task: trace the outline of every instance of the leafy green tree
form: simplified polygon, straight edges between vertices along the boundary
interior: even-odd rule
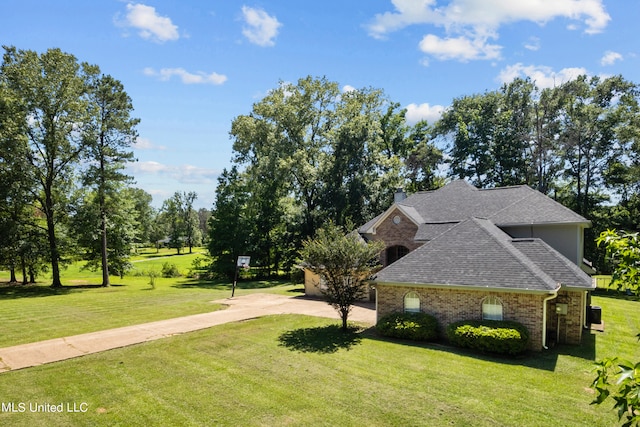
[[[193,205],[197,197],[197,192],[183,192],[180,198],[181,203],[180,206],[180,212],[183,218],[184,230],[184,239],[189,249],[189,253],[192,253],[192,248],[201,244],[201,237],[197,213],[194,209]]]
[[[23,173],[30,184],[29,188],[41,211],[45,217],[52,273],[52,287],[61,287],[60,272],[60,262],[66,246],[62,239],[64,223],[67,217],[67,197],[71,192],[74,182],[74,169],[86,150],[85,139],[86,126],[91,120],[90,82],[99,74],[98,67],[84,63],[79,64],[75,57],[58,49],[50,49],[43,54],[6,47],[1,68],[2,79],[13,99],[19,100],[27,136],[27,146]]]
[[[450,152],[450,175],[461,179],[468,178],[476,187],[485,187],[493,185],[493,173],[495,169],[496,160],[492,153],[492,149],[494,142],[496,117],[499,105],[499,99],[495,91],[481,95],[465,96],[461,98],[454,99],[452,105],[443,115],[436,126],[436,134],[447,136],[452,140]]]
[[[343,229],[329,222],[327,226],[318,230],[315,238],[306,240],[301,251],[301,259],[306,267],[321,277],[324,283],[323,292],[329,304],[337,310],[342,321],[342,328],[345,332],[348,327],[348,316],[354,303],[366,295],[366,287],[365,282],[378,267],[374,264],[380,252],[384,248],[384,244],[378,241],[366,242],[356,233],[345,234]]]
[[[133,107],[130,99],[121,83],[109,75],[103,75],[92,82],[90,97],[92,116],[92,120],[85,135],[87,151],[86,157],[88,166],[82,182],[86,185],[95,188],[97,196],[97,216],[101,237],[101,252],[102,286],[109,286],[109,273],[107,227],[113,213],[106,208],[116,206],[111,199],[119,199],[124,185],[131,182],[131,178],[123,172],[126,164],[135,160],[131,148],[137,136],[135,128],[140,120],[131,117]]]
[[[247,252],[250,229],[250,222],[246,215],[246,206],[249,196],[243,179],[235,166],[229,170],[225,169],[219,177],[216,193],[216,200],[209,223],[209,232],[208,251],[213,260],[213,269],[215,273],[223,275],[232,280],[234,276],[237,257],[241,255],[253,255]]]
[[[182,213],[182,193],[176,192],[172,197],[164,201],[161,210],[160,216],[161,220],[165,225],[168,235],[168,246],[177,250],[179,255],[184,245],[185,228],[184,217]]]
[[[406,190],[411,193],[421,191],[434,190],[444,185],[444,180],[437,175],[438,168],[443,162],[443,152],[434,144],[430,142],[432,129],[426,121],[420,121],[411,128],[409,138],[413,145],[408,154],[405,160],[405,179],[408,180]]]
[[[565,163],[565,177],[569,179],[574,200],[572,207],[580,214],[589,217],[596,204],[607,199],[606,195],[602,193],[604,177],[602,173],[607,167],[623,160],[627,146],[637,134],[638,91],[635,85],[618,76],[606,78],[579,76],[577,79],[567,82],[558,89],[562,97],[561,124],[559,138],[562,156]]]
[[[314,231],[330,219],[340,225],[365,222],[391,205],[395,188],[404,185],[404,163],[414,142],[409,139],[404,110],[387,99],[381,90],[368,88],[341,93],[338,84],[323,78],[305,77],[294,83],[282,83],[254,105],[251,114],[238,116],[232,123],[231,135],[234,140],[234,164],[240,167],[245,194],[249,233],[248,245],[256,262],[267,271],[278,271],[281,264],[291,265],[292,254],[300,248],[303,240],[313,235]]]
[[[107,197],[102,205],[98,191],[87,188],[81,195],[72,219],[73,228],[76,232],[78,245],[82,248],[81,255],[82,259],[87,261],[86,268],[118,275],[122,278],[133,266],[129,261],[138,229],[138,224],[136,220],[135,202],[132,198],[127,197],[128,193],[123,191],[119,197]],[[100,218],[100,213],[103,209],[108,211],[109,215],[104,228],[102,228],[102,224],[96,222],[96,218]],[[104,232],[108,242],[106,258],[103,254],[104,245]],[[108,286],[111,281],[103,282],[101,286]],[[108,262],[106,269],[103,264],[105,257]]]
[[[151,242],[156,242],[164,237],[164,232],[158,239],[154,239],[153,232],[155,225],[156,213],[152,205],[153,198],[150,194],[143,190],[138,188],[126,187],[123,192],[123,197],[134,201],[134,218],[137,225],[137,231],[134,242],[137,246],[141,246]]]
[[[592,403],[599,404],[605,402],[610,396],[614,401],[614,407],[623,426],[640,426],[640,362],[635,363],[616,357],[598,360],[596,371],[597,375],[591,384],[596,392],[596,397]],[[598,245],[604,245],[608,254],[612,257],[615,266],[612,283],[620,289],[629,290],[640,296],[640,239],[637,233],[628,233],[609,230],[602,233],[597,240]]]
[[[198,221],[198,225],[200,232],[201,236],[205,239],[209,237],[209,220],[212,214],[211,209],[201,208],[197,210]]]

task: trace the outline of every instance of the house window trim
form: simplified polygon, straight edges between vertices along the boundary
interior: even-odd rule
[[[496,320],[500,321],[504,320],[504,304],[502,300],[496,296],[486,296],[482,301],[481,307],[482,313],[482,320]],[[493,307],[493,308],[486,310],[485,307]],[[497,309],[496,307],[499,307],[499,314]]]
[[[413,291],[410,291],[405,294],[403,298],[403,312],[406,313],[417,313],[421,312],[421,301],[420,297],[417,292]],[[417,309],[416,307],[407,308],[407,298],[411,296],[415,296],[416,297],[410,299],[416,300],[418,301],[417,305]]]

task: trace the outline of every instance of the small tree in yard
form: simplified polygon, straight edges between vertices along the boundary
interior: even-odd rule
[[[615,402],[614,407],[618,412],[619,421],[623,421],[623,426],[640,426],[640,362],[635,363],[615,357],[607,358],[597,362],[597,375],[592,384],[596,392],[596,398],[592,403],[601,404],[610,396]],[[597,240],[598,245],[605,244],[607,255],[611,257],[614,265],[614,271],[611,283],[621,289],[628,290],[640,296],[640,240],[637,233],[616,232],[609,230],[602,233]]]
[[[333,224],[330,224],[324,228],[317,231],[316,238],[304,241],[301,253],[301,257],[307,268],[321,277],[326,285],[322,290],[329,304],[337,310],[342,320],[342,330],[347,331],[347,322],[351,307],[357,300],[366,295],[366,288],[365,281],[378,267],[375,262],[380,252],[384,247],[383,242],[366,242],[356,233],[345,234],[341,228]]]

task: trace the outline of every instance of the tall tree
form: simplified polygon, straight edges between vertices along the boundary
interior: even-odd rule
[[[90,83],[99,73],[98,67],[85,63],[79,64],[75,57],[58,49],[50,49],[42,54],[5,47],[1,70],[3,79],[14,98],[20,100],[26,123],[28,141],[24,174],[31,183],[30,188],[45,217],[51,264],[53,287],[61,287],[60,270],[61,253],[64,249],[58,233],[66,217],[67,197],[73,184],[74,168],[86,149],[85,142],[86,125],[91,121]]]
[[[100,270],[109,274],[116,274],[122,277],[132,266],[129,260],[138,231],[138,224],[136,220],[135,201],[128,192],[122,191],[119,197],[107,197],[102,205],[99,199],[99,191],[87,187],[81,193],[71,222],[75,233],[78,244],[82,249],[81,256],[86,262],[86,268],[93,270]],[[104,229],[96,220],[104,208],[109,214]],[[103,255],[104,245],[104,232],[109,243],[106,248],[108,252],[107,256]],[[108,262],[107,269],[103,264],[105,257]]]
[[[494,144],[496,116],[499,104],[498,95],[494,92],[481,95],[466,96],[461,98],[454,99],[452,105],[443,115],[436,126],[436,134],[448,136],[452,140],[449,152],[450,160],[450,175],[461,179],[468,178],[476,187],[485,187],[493,185],[496,159],[492,154],[492,148]]]
[[[137,232],[135,238],[135,245],[140,246],[151,242],[155,243],[154,237],[152,239],[153,230],[155,226],[156,213],[152,205],[152,196],[144,190],[137,188],[127,187],[124,191],[124,197],[134,201],[135,222],[137,223]],[[161,240],[164,236],[163,234],[160,238]]]
[[[193,204],[197,197],[197,193],[193,192],[175,192],[172,197],[164,201],[161,211],[161,217],[165,224],[168,232],[169,244],[170,247],[177,249],[178,255],[185,244],[189,249],[189,253],[192,253],[192,247],[201,243],[201,236],[199,230],[199,223],[196,211],[193,208]]]
[[[434,143],[430,142],[432,129],[426,121],[420,121],[411,128],[409,138],[412,143],[412,147],[408,153],[405,160],[405,178],[407,181],[407,191],[412,192],[432,190],[441,187],[444,183],[442,178],[437,176],[438,168],[443,162],[443,153]]]
[[[560,141],[565,167],[565,176],[570,180],[571,190],[574,196],[574,209],[582,215],[589,217],[595,205],[606,197],[602,194],[603,184],[603,172],[608,165],[612,164],[623,157],[625,147],[629,142],[626,137],[631,135],[628,131],[632,115],[627,114],[630,108],[637,107],[637,90],[634,85],[619,76],[602,79],[598,77],[589,78],[583,75],[559,87],[562,98]]]
[[[92,119],[86,137],[88,167],[83,179],[84,184],[95,188],[97,195],[97,203],[99,223],[101,238],[101,252],[102,286],[109,286],[108,240],[107,235],[108,222],[112,213],[107,209],[114,204],[109,203],[109,199],[118,197],[125,184],[131,182],[131,177],[122,172],[126,164],[135,160],[131,147],[137,136],[135,127],[140,121],[130,116],[133,110],[132,103],[121,82],[108,75],[104,75],[92,82],[90,96]]]
[[[209,234],[208,249],[209,253],[214,260],[213,268],[216,273],[233,280],[237,257],[241,255],[252,255],[248,250],[249,231],[250,223],[247,213],[246,205],[249,197],[244,180],[234,165],[229,171],[225,169],[218,179],[218,184],[216,192],[216,200],[209,223]]]

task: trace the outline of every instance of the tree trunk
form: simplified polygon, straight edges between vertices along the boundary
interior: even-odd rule
[[[106,287],[110,285],[108,262],[107,239],[107,234],[106,219],[103,211],[101,214],[101,231],[102,237],[101,246],[102,268],[102,286]],[[101,207],[101,210],[105,209]]]
[[[50,251],[52,274],[52,283],[51,287],[56,288],[62,287],[59,265],[59,251],[55,234],[54,205],[52,198],[52,185],[49,183],[45,188],[45,211],[47,226],[47,234]]]
[[[10,268],[10,282],[13,283],[17,283],[17,280],[15,268],[16,267],[12,266]]]
[[[23,279],[22,283],[23,285],[27,285],[28,284],[27,269],[26,261],[25,261],[24,257],[21,257],[21,267]]]

